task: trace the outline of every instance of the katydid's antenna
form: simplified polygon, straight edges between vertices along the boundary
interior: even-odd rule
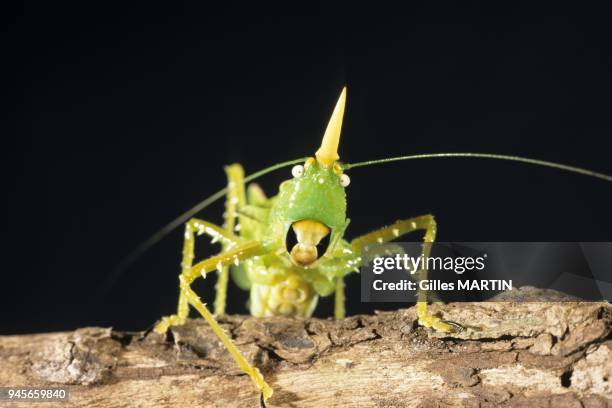
[[[349,164],[343,164],[342,167],[344,170],[371,165],[388,163],[398,161],[438,158],[476,158],[489,159],[518,162],[552,168],[560,170],[597,178],[610,182],[612,182],[612,176],[582,168],[553,162],[517,156],[487,153],[461,152],[450,152],[448,153],[441,153],[419,154],[387,158],[360,162]]]
[[[106,280],[102,286],[103,290],[109,290],[120,277],[141,255],[147,251],[171,232],[192,217],[192,216],[201,211],[225,196],[227,192],[227,188],[223,188],[200,202],[190,209],[180,215],[144,241],[140,244],[119,263]],[[244,178],[245,184],[273,171],[298,163],[306,161],[307,157],[296,159],[276,164],[258,171]]]
[[[489,159],[518,162],[541,166],[601,179],[612,183],[612,176],[582,168],[548,161],[517,156],[487,153],[465,152],[449,152],[445,153],[420,154],[401,156],[353,163],[341,164],[344,170],[373,165],[400,161],[441,158],[474,158]],[[110,289],[120,276],[144,253],[175,229],[190,218],[226,195],[227,187],[218,191],[180,215],[139,245],[119,263],[105,282],[103,286],[104,290]],[[309,157],[305,157],[284,162],[265,168],[245,177],[244,182],[249,182],[278,169],[305,161]]]

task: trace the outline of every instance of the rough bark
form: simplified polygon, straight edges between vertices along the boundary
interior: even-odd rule
[[[354,406],[363,407],[497,406],[562,407],[604,407],[612,405],[612,339],[611,335],[612,307],[608,302],[485,302],[481,303],[457,303],[432,307],[446,318],[468,326],[464,332],[451,335],[437,334],[416,325],[414,308],[368,315],[353,316],[340,321],[316,319],[256,318],[241,316],[226,316],[219,319],[248,358],[260,368],[275,391],[267,406],[302,407]],[[0,337],[0,386],[69,386],[70,401],[60,406],[67,407],[259,406],[259,396],[249,378],[242,374],[206,324],[201,319],[192,319],[185,326],[173,328],[165,337],[155,333],[121,332],[106,328],[84,328],[71,332]]]

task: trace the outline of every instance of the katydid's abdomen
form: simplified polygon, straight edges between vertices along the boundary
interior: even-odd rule
[[[317,305],[319,296],[327,296],[334,292],[334,280],[326,276],[319,267],[306,269],[302,267],[291,264],[288,255],[279,255],[273,252],[266,255],[249,260],[244,265],[243,271],[244,277],[249,283],[249,287],[244,289],[250,290],[249,301],[249,310],[251,315],[260,317],[267,316],[310,317]]]
[[[269,316],[310,317],[312,314],[318,302],[318,296],[310,284],[303,279],[299,274],[291,272],[276,275],[271,284],[252,284],[250,291],[250,298],[249,303],[251,315],[260,317]]]

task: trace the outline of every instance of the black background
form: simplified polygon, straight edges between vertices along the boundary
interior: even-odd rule
[[[8,17],[4,61],[7,94],[9,119],[3,145],[3,249],[0,333],[15,333],[71,329],[88,324],[141,330],[175,309],[182,233],[178,229],[138,260],[108,289],[103,283],[125,255],[164,224],[225,184],[223,165],[237,160],[250,172],[274,163],[314,153],[342,85],[348,84],[348,99],[340,155],[347,162],[424,152],[475,151],[515,154],[572,164],[611,174],[612,31],[606,9],[507,5],[497,7],[421,2],[402,10],[383,5],[361,7],[352,3],[272,5],[250,2],[188,8],[171,4],[138,6],[85,3],[67,6],[25,4]],[[399,163],[350,171],[348,236],[352,237],[401,218],[427,213],[436,214],[441,241],[610,241],[612,185],[600,180],[522,164],[477,160],[452,159]],[[349,277],[349,314],[389,305],[359,304],[359,276]],[[259,180],[267,191],[274,194],[280,181],[291,176],[289,167]],[[246,293],[231,289],[229,312],[245,312]],[[221,223],[221,202],[199,216]],[[210,303],[214,278],[195,286]],[[315,314],[329,316],[331,303],[327,298]]]

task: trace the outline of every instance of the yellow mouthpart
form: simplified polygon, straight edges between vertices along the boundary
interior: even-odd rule
[[[306,219],[294,223],[292,227],[296,235],[298,243],[291,249],[290,255],[292,259],[296,264],[306,266],[311,264],[317,260],[319,255],[316,246],[330,233],[330,229],[320,222],[313,220]]]

